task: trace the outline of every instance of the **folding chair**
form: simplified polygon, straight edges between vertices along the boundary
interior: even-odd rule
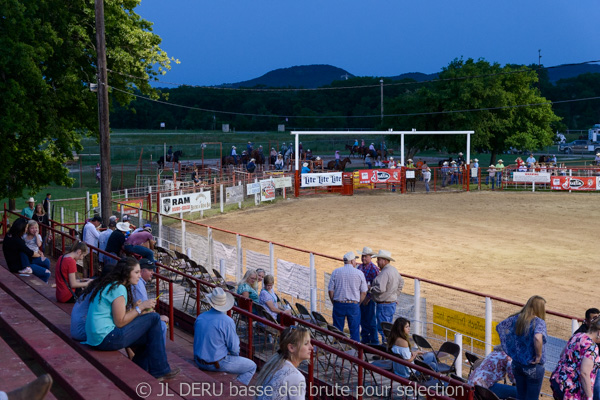
[[[300,303],[296,303],[296,307],[298,311],[299,317],[299,318],[311,323],[316,323],[313,319],[311,314],[305,306]]]
[[[445,341],[441,346],[439,350],[435,353],[438,364],[438,373],[446,375],[457,372],[456,371],[455,365],[457,357],[460,355],[461,350],[459,345],[455,343],[450,341]],[[450,357],[452,361],[449,363],[444,361]]]
[[[318,325],[326,328],[329,323],[328,322],[322,314],[316,311],[313,311],[312,314],[313,319],[316,323]]]
[[[474,353],[467,351],[465,351],[465,357],[469,364],[470,365],[469,376],[475,368],[474,366],[477,361],[481,359],[480,356]]]
[[[298,317],[299,319],[299,315],[295,308],[292,305],[286,298],[282,298],[283,303],[287,306],[286,307],[290,309],[294,317]]]
[[[386,341],[387,341],[392,328],[393,323],[382,321],[380,324],[381,327]]]
[[[214,282],[225,289],[232,290],[234,289],[234,286],[228,284],[224,278],[217,269],[213,269],[214,277]]]
[[[430,351],[434,353],[436,352],[431,344],[424,337],[417,334],[413,334],[412,336],[415,343],[419,349],[420,350],[426,352]]]

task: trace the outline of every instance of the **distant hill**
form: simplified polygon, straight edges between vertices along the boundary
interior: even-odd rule
[[[565,79],[575,77],[582,74],[587,73],[600,73],[600,65],[594,64],[585,64],[583,65],[562,65],[554,67],[548,69],[548,74],[549,80],[553,83],[561,79]]]
[[[250,80],[236,83],[220,85],[220,86],[238,88],[245,87],[249,88],[258,86],[274,88],[316,88],[331,84],[332,82],[346,79],[354,77],[354,75],[343,69],[329,65],[306,65],[277,69],[269,72],[260,77]],[[600,73],[600,65],[594,64],[588,64],[584,65],[564,65],[548,68],[548,72],[549,80],[553,83],[561,79],[571,78],[586,73]],[[388,78],[394,80],[412,79],[419,82],[436,79],[438,75],[437,73],[427,74],[416,72],[412,72],[389,77]]]
[[[309,65],[307,66],[297,66],[273,70],[260,77],[250,80],[232,84],[226,84],[222,86],[238,88],[260,86],[271,87],[280,87],[315,88],[331,84],[334,81],[355,77],[343,69],[328,65]]]

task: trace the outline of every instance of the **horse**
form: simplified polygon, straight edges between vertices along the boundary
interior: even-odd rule
[[[229,155],[230,156],[225,155],[223,156],[222,157],[221,164],[223,168],[225,168],[230,165],[237,165],[233,156]],[[238,158],[238,162],[239,164],[239,160]]]
[[[358,146],[353,145],[345,144],[345,149],[350,151],[350,156],[356,156],[357,153],[358,155]]]
[[[337,168],[333,168],[335,167],[335,160],[329,161],[327,165],[327,169],[332,170],[344,171],[347,163],[351,164],[351,161],[349,157],[347,157],[342,160],[339,161]]]
[[[251,158],[254,158],[255,160],[255,164],[260,165],[264,165],[265,161],[265,159],[264,154],[257,149],[254,149],[251,154]]]
[[[174,152],[171,158],[172,159],[167,162],[172,162],[177,163],[179,162],[179,158],[183,155],[183,150],[179,150]],[[164,155],[161,155],[158,160],[157,163],[159,169],[164,169],[165,159],[164,160]]]

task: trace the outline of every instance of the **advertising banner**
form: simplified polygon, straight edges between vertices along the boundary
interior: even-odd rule
[[[275,199],[275,188],[274,183],[273,181],[269,179],[270,180],[261,180],[260,183],[261,202],[267,201],[271,201]]]
[[[433,330],[434,334],[444,336],[449,335],[449,340],[454,340],[452,331],[477,339],[472,342],[473,346],[483,349],[485,346],[485,319],[480,317],[475,316],[439,306],[433,305]],[[500,344],[500,340],[496,328],[497,322],[492,321],[492,345]]]
[[[234,204],[243,201],[243,186],[239,185],[237,186],[227,187],[226,190],[226,199],[225,203],[228,204]]]
[[[174,214],[182,212],[193,212],[203,210],[211,209],[211,192],[209,191],[176,196],[162,197],[161,200],[161,212],[164,214]]]
[[[274,181],[275,188],[280,189],[288,187],[292,187],[292,179],[291,175],[286,177],[277,178],[273,178],[273,183]]]
[[[256,182],[258,183],[251,183],[247,184],[247,195],[252,195],[259,194],[261,189],[261,187],[260,183]]]
[[[301,174],[301,187],[308,187],[331,186],[342,186],[342,172],[334,172],[330,173],[307,173]]]
[[[138,212],[138,208],[143,208],[143,204],[144,200],[142,199],[138,199],[140,200],[135,200],[119,201],[118,203],[123,205],[123,214],[125,214],[136,217],[139,217]]]
[[[392,182],[396,183],[400,182],[401,176],[401,169],[376,169],[374,170],[359,170],[359,181],[361,184],[380,183]],[[414,170],[413,173],[413,179],[414,177]]]
[[[591,191],[600,190],[600,177],[595,177],[559,176],[555,176],[551,178],[551,186],[552,190],[568,190]]]
[[[519,171],[513,173],[513,182],[538,183],[550,183],[551,174],[547,172],[517,172]]]

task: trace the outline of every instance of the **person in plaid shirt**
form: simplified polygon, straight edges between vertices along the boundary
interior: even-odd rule
[[[370,294],[367,294],[360,306],[361,318],[361,342],[365,344],[379,344],[376,322],[376,314],[375,312],[376,306],[375,302],[371,300]],[[380,271],[379,267],[372,262],[372,258],[375,254],[370,247],[364,247],[362,251],[356,251],[361,257],[361,263],[356,268],[364,274],[368,287],[370,288],[372,282],[379,273]]]

